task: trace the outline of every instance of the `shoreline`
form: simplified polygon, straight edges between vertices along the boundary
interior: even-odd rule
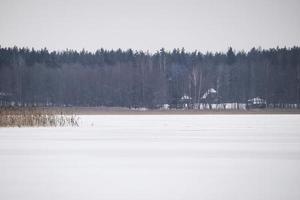
[[[276,115],[283,114],[300,114],[300,109],[254,109],[246,110],[242,109],[238,110],[231,109],[225,110],[203,110],[191,109],[187,110],[181,109],[171,109],[167,110],[157,109],[133,109],[117,107],[18,107],[8,108],[0,107],[0,115],[3,110],[7,111],[12,114],[16,114],[31,113],[30,111],[34,110],[36,112],[53,114],[74,115],[255,115],[272,114]]]

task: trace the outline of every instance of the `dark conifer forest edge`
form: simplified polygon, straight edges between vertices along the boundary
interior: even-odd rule
[[[200,103],[203,95],[208,89],[213,88],[217,91],[217,103],[245,103],[249,98],[260,97],[266,100],[268,104],[278,105],[289,104],[300,104],[300,47],[263,49],[253,47],[249,52],[235,51],[230,47],[226,53],[219,52],[215,53],[187,52],[183,49],[175,49],[169,52],[163,49],[151,54],[147,52],[129,50],[110,50],[100,49],[94,52],[69,50],[61,51],[49,51],[45,48],[40,50],[14,47],[10,48],[0,47],[0,93],[2,102],[14,102],[19,105],[86,106],[148,107],[153,108],[165,104],[169,104],[175,107],[183,96],[189,96],[193,104]]]

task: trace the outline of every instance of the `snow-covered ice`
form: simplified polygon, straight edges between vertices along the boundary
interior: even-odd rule
[[[83,200],[88,199],[111,200],[198,200],[200,199],[211,200],[221,199],[226,200],[240,199],[247,200],[278,200],[282,199],[300,200],[300,115],[150,115],[103,115],[99,116],[80,116],[80,128],[0,128],[0,199],[7,200]]]

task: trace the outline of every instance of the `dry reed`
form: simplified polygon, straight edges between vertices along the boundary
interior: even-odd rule
[[[39,108],[35,107],[0,107],[0,127],[54,127],[61,126],[59,127],[68,126],[78,126],[78,118],[74,115],[65,115],[61,112],[60,114],[55,113],[48,109]]]

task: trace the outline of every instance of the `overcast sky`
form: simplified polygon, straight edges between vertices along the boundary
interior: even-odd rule
[[[91,51],[102,47],[107,49],[130,48],[152,52],[163,47],[167,49],[179,48],[183,47],[189,51],[195,50],[206,51],[226,51],[229,45],[238,50],[249,50],[252,46],[266,48],[300,45],[300,0],[47,0],[0,0],[0,45],[4,47],[9,46],[30,47],[41,48],[46,47],[51,50],[78,49],[84,48]]]

